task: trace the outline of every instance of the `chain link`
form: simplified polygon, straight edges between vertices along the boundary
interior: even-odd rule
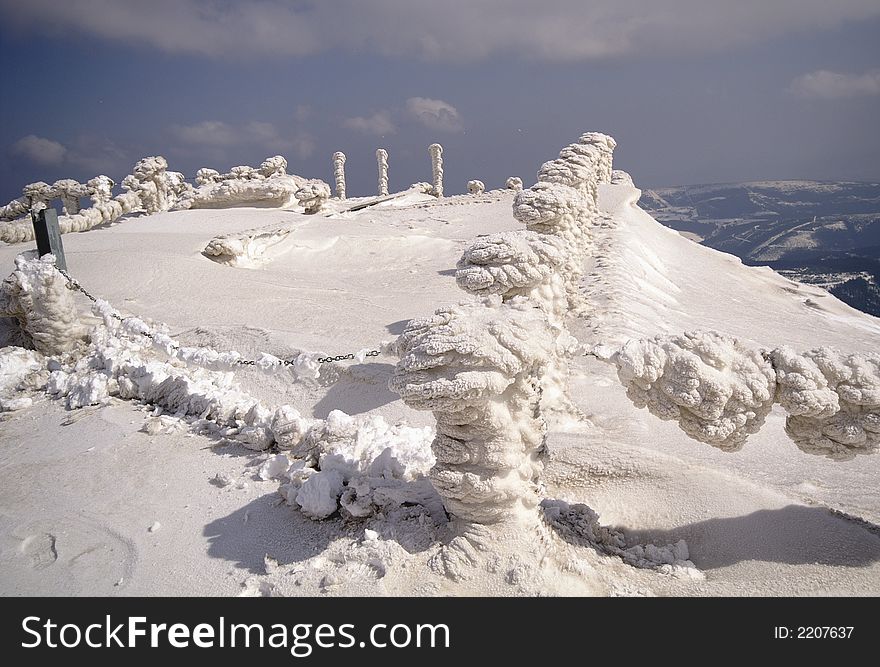
[[[64,270],[56,266],[56,270],[67,280],[66,288],[72,291],[79,291],[95,304],[99,300],[91,294],[76,280]],[[345,355],[318,357],[316,361],[319,363],[329,363],[347,360],[353,360],[357,357],[353,352]],[[238,359],[232,363],[237,365],[248,366],[257,366],[257,360]],[[278,364],[286,366],[292,366],[296,364],[296,359],[279,359]],[[372,350],[364,354],[365,357],[377,357],[381,354],[379,350]],[[111,312],[110,316],[121,323],[126,320],[116,312]],[[138,333],[151,340],[155,339],[154,335],[146,330]],[[179,350],[180,346],[176,344],[171,344],[172,349]]]

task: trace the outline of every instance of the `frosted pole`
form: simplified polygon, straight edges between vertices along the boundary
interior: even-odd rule
[[[388,183],[388,152],[384,149],[380,148],[376,150],[376,154],[378,170],[378,194],[381,196],[386,196],[389,194]]]
[[[442,157],[443,149],[441,145],[435,143],[430,145],[429,150],[432,162],[432,172],[434,195],[439,198],[443,197],[443,162]]]
[[[346,200],[345,174],[344,167],[346,161],[346,157],[344,153],[337,151],[332,156],[333,161],[336,195],[339,200]]]

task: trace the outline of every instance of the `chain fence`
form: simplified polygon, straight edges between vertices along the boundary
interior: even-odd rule
[[[105,303],[93,295],[65,270],[56,266],[55,269],[65,278],[67,289],[81,293],[94,304]],[[315,361],[320,364],[332,363],[349,360],[355,360],[359,353],[349,353],[335,356],[330,355],[317,357]],[[266,363],[265,360],[244,359],[238,358],[229,362],[235,365],[263,368]],[[272,355],[263,355],[278,359],[275,365],[288,366],[294,366],[300,363],[297,358],[287,359],[276,358]],[[113,319],[123,324],[130,319],[122,316],[114,309],[103,311]],[[139,335],[156,342],[156,335],[152,332],[145,330],[137,330]],[[373,349],[363,353],[363,357],[378,357],[382,352],[378,349]],[[182,350],[181,346],[175,342],[168,342],[167,346],[176,351]]]

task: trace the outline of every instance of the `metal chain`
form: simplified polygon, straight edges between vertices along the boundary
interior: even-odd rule
[[[79,291],[95,304],[99,300],[88,292],[78,281],[73,278],[64,270],[56,266],[55,268],[67,281],[66,288],[73,291]],[[345,355],[318,357],[316,361],[319,363],[329,363],[347,360],[352,360],[357,357],[353,352]],[[250,366],[257,366],[257,360],[238,359],[232,363],[237,365]],[[296,359],[280,359],[278,363],[284,366],[291,366],[296,364]],[[379,350],[372,350],[363,355],[366,357],[377,357],[381,354]],[[121,323],[126,319],[115,312],[111,312],[110,316]],[[151,332],[139,332],[139,334],[149,339],[154,340],[155,338]],[[176,344],[172,344],[172,349],[179,350],[180,346]]]

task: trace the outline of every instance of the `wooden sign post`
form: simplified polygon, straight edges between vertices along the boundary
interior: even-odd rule
[[[47,208],[38,212],[35,217],[32,213],[32,218],[39,257],[49,254],[55,255],[56,260],[56,266],[65,271],[67,270],[66,261],[58,222],[57,213],[54,208]]]

